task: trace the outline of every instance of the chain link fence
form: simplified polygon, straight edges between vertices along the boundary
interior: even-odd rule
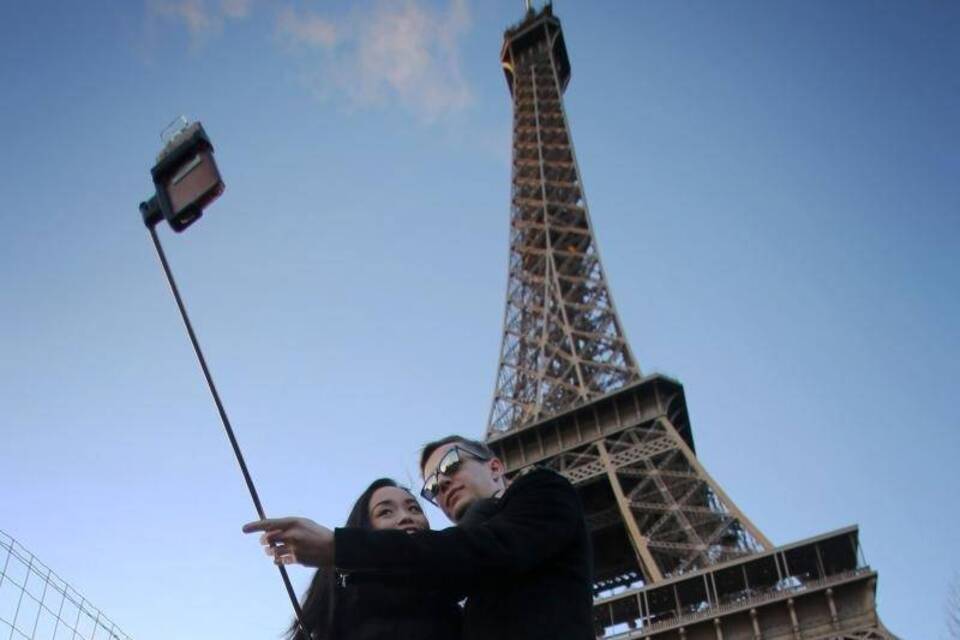
[[[0,529],[0,640],[133,640],[99,610],[13,538]]]

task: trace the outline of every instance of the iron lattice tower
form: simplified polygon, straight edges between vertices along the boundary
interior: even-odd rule
[[[731,638],[893,638],[878,622],[873,601],[876,575],[859,557],[858,529],[852,527],[776,549],[712,478],[696,456],[682,385],[662,375],[642,375],[624,334],[600,260],[563,103],[571,71],[561,26],[548,3],[539,13],[529,8],[524,21],[505,32],[501,61],[513,102],[513,152],[509,272],[501,351],[486,439],[514,474],[534,464],[550,467],[574,481],[583,501],[594,547],[596,623],[598,637]]]
[[[570,78],[570,67],[559,23],[548,6],[541,15],[534,14],[506,37],[501,60],[513,99],[514,121],[511,239],[506,309],[499,369],[487,437],[493,440],[593,402],[642,380],[641,373],[622,330],[604,273],[592,228],[561,96]],[[619,458],[638,447],[662,451],[653,464],[663,470],[669,467],[675,475],[658,474],[658,482],[653,482],[646,461],[638,459],[620,472],[617,484],[632,486],[641,473],[651,479],[633,494],[654,509],[645,535],[636,537],[636,551],[646,576],[658,578],[763,549],[771,545],[736,509],[696,463],[689,436],[685,442],[680,429],[690,432],[681,418],[679,427],[668,419],[551,460],[561,470],[592,460],[601,463],[604,457]]]
[[[503,63],[514,102],[514,129],[510,258],[503,340],[489,428],[491,434],[513,429],[589,401],[640,378],[640,372],[618,320],[591,225],[561,97],[570,75],[559,27],[550,36],[559,40],[558,47],[548,47],[546,38],[523,48],[505,45]]]

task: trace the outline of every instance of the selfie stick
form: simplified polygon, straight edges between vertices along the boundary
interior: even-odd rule
[[[144,222],[150,233],[154,246],[179,310],[191,342],[260,520],[267,518],[263,507],[193,328],[156,231],[156,224],[165,219],[176,232],[181,232],[201,216],[204,209],[224,191],[224,185],[213,159],[213,147],[199,122],[188,125],[184,119],[184,124],[164,148],[151,172],[157,189],[156,195],[139,205]],[[305,638],[312,637],[303,622],[302,611],[285,567],[278,564],[279,571],[294,610],[298,626]]]

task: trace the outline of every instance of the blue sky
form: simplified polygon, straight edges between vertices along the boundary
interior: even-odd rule
[[[163,127],[180,113],[202,120],[213,139],[228,191],[187,234],[162,238],[269,514],[302,513],[332,525],[343,521],[354,497],[376,476],[414,482],[419,444],[453,431],[482,436],[492,394],[504,302],[508,228],[510,103],[497,58],[503,29],[521,16],[521,1],[290,2],[153,0],[142,3],[4,3],[0,11],[3,153],[0,157],[0,407],[0,528],[17,538],[137,639],[276,636],[288,621],[288,605],[272,565],[238,528],[254,514],[136,207],[150,192],[149,168]],[[889,628],[907,638],[941,638],[948,584],[957,570],[959,422],[955,405],[960,354],[960,154],[960,6],[945,2],[567,2],[557,2],[574,70],[566,105],[604,263],[627,334],[644,372],[661,371],[684,382],[699,456],[742,509],[778,545],[857,522],[867,561],[880,572],[878,609]]]

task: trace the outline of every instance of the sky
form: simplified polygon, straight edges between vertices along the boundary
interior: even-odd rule
[[[452,432],[483,436],[492,397],[504,305],[509,215],[511,106],[498,58],[503,29],[522,17],[522,1],[372,0],[343,1],[165,0],[120,3],[88,1],[0,4],[0,119],[4,151],[0,158],[0,529],[17,539],[137,640],[225,637],[246,640],[278,637],[289,620],[289,604],[273,565],[240,526],[255,515],[136,205],[153,193],[149,172],[165,125],[181,114],[202,121],[213,142],[227,191],[187,233],[159,232],[268,515],[300,514],[337,526],[370,480],[387,475],[416,486],[419,445]],[[662,372],[684,383],[699,457],[740,508],[778,545],[857,523],[866,561],[879,572],[878,608],[885,625],[904,638],[944,638],[948,585],[960,569],[958,495],[960,327],[960,4],[948,2],[558,1],[554,7],[563,24],[573,72],[565,102],[602,258],[627,337],[644,373]],[[302,589],[310,571],[294,567],[292,578]],[[441,513],[429,510],[433,527],[447,526]]]

